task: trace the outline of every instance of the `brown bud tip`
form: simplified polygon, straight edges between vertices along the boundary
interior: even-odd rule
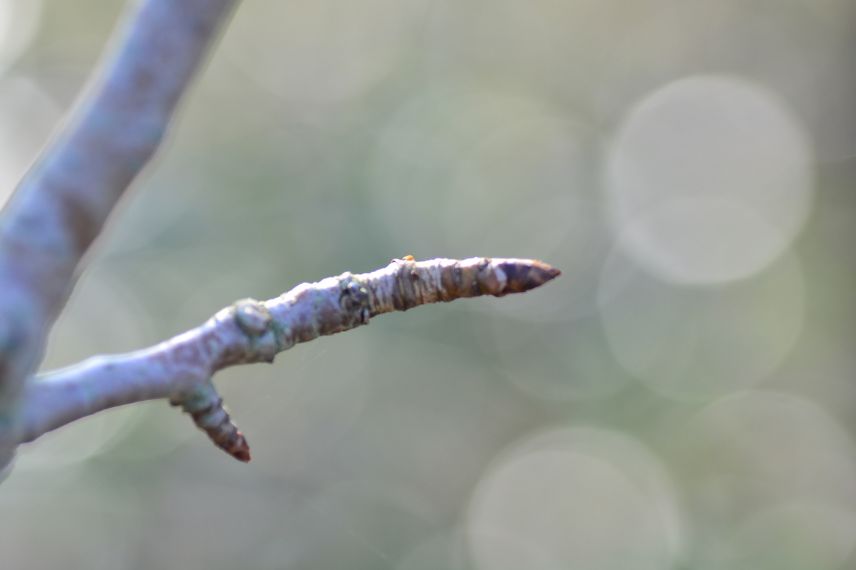
[[[191,393],[174,395],[169,402],[175,406],[181,406],[191,417],[198,428],[205,432],[215,445],[236,459],[243,462],[249,462],[251,458],[249,445],[243,434],[232,421],[213,385],[209,382],[197,387]]]
[[[499,268],[505,273],[507,282],[503,293],[520,293],[536,288],[552,280],[561,274],[560,270],[538,260],[512,259],[494,260]]]
[[[246,440],[239,431],[239,441],[237,445],[231,449],[226,451],[233,457],[241,462],[248,463],[251,459],[250,449]]]
[[[208,431],[208,435],[218,447],[236,459],[243,462],[249,462],[251,458],[249,445],[242,432],[238,431],[236,426],[231,421],[225,429]]]
[[[561,270],[543,262],[533,259],[531,277],[533,283],[532,288],[537,287],[561,275]]]

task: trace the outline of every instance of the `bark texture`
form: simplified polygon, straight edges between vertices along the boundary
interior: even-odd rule
[[[111,407],[158,398],[168,398],[172,404],[182,407],[217,446],[241,461],[250,460],[249,445],[232,421],[210,379],[218,370],[238,364],[273,361],[275,355],[299,343],[366,325],[373,316],[426,304],[484,295],[499,296],[528,291],[557,277],[560,271],[536,260],[476,258],[462,260],[440,259],[418,262],[409,258],[393,260],[387,267],[365,274],[346,273],[314,283],[304,283],[276,298],[264,302],[246,298],[222,310],[200,326],[150,348],[126,354],[93,357],[77,365],[42,375],[27,385],[17,428],[19,442],[26,442],[67,423]]]

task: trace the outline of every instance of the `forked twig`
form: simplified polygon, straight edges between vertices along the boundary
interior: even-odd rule
[[[158,398],[169,398],[173,404],[182,406],[217,445],[239,460],[248,461],[250,456],[246,440],[231,421],[211,381],[215,372],[231,365],[258,362],[272,362],[276,354],[302,342],[348,330],[368,323],[371,317],[393,311],[402,311],[421,305],[483,295],[501,296],[533,289],[558,276],[558,270],[536,260],[475,258],[463,260],[441,259],[419,262],[406,258],[394,260],[386,267],[370,273],[356,275],[347,273],[310,284],[303,284],[276,298],[263,302],[249,299],[238,302],[220,311],[202,325],[150,348],[122,355],[92,357],[77,365],[39,376],[27,385],[19,428],[19,442],[30,441],[44,433],[75,420],[114,406]]]

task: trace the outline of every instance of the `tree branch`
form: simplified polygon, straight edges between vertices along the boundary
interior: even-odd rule
[[[197,425],[220,447],[239,460],[250,461],[249,448],[243,436],[231,421],[211,381],[214,372],[232,365],[259,362],[272,362],[276,354],[302,342],[348,330],[368,323],[371,317],[393,311],[403,311],[419,305],[485,295],[500,296],[530,290],[558,276],[560,271],[534,260],[474,258],[464,260],[438,259],[416,263],[410,256],[371,273],[355,275],[347,273],[312,284],[302,284],[279,297],[263,302],[246,299],[220,311],[201,326],[147,349],[120,355],[94,357],[73,366],[39,376],[26,385],[17,427],[18,442],[28,442],[60,426],[110,407],[158,398],[167,398],[190,414]]]
[[[14,423],[19,393],[41,359],[47,334],[70,293],[83,257],[122,194],[157,149],[179,99],[193,77],[222,21],[229,13],[236,0],[142,0],[132,10],[115,43],[113,55],[109,56],[54,141],[46,148],[21,183],[0,217],[0,406],[0,465],[2,460],[6,424]]]
[[[423,304],[481,295],[501,296],[534,288],[557,276],[559,271],[537,261],[476,258],[460,261],[441,259],[416,264],[412,258],[396,260],[386,268],[364,275],[345,274],[310,285],[306,284],[266,303],[248,299],[227,307],[201,326],[148,349],[122,355],[94,357],[72,367],[33,377],[49,330],[68,298],[85,255],[121,196],[158,148],[179,100],[195,74],[211,42],[237,0],[140,0],[118,35],[113,56],[108,57],[56,138],[43,152],[19,186],[0,219],[0,468],[18,444],[31,441],[55,428],[110,407],[163,397],[186,411],[217,445],[241,461],[250,460],[248,444],[228,415],[210,379],[217,370],[237,364],[272,360],[276,354],[298,343],[366,324],[372,316]]]

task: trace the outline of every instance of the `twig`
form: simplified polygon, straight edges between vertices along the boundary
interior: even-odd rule
[[[161,397],[184,409],[217,445],[241,461],[250,460],[248,444],[227,414],[210,378],[218,370],[235,364],[273,360],[275,354],[298,343],[366,324],[371,316],[428,303],[486,294],[498,296],[534,288],[558,275],[558,271],[537,261],[500,259],[440,260],[418,263],[411,259],[395,260],[389,267],[364,275],[345,274],[310,285],[305,284],[276,299],[265,302],[243,300],[223,310],[201,326],[151,348],[123,355],[94,357],[75,366],[36,377],[32,376],[41,358],[47,333],[67,300],[88,249],[102,229],[117,201],[158,148],[176,105],[203,60],[211,40],[237,0],[141,0],[119,35],[114,55],[108,59],[52,144],[47,147],[20,185],[0,217],[0,468],[17,444],[31,441],[50,430],[110,407]]]
[[[222,21],[229,13],[236,0],[144,0],[136,4],[118,35],[113,54],[109,56],[54,141],[46,148],[21,183],[0,218],[0,465],[2,461],[8,424],[14,423],[19,393],[41,359],[47,333],[67,299],[80,268],[81,259],[103,227],[116,202],[157,149],[179,99],[193,77]]]
[[[243,436],[231,421],[211,381],[212,375],[220,369],[237,364],[273,361],[275,355],[297,344],[367,324],[372,316],[394,311],[403,311],[419,305],[482,295],[502,296],[535,288],[559,275],[559,270],[534,260],[474,258],[464,260],[436,259],[417,263],[409,256],[371,273],[355,275],[347,273],[312,284],[302,284],[277,298],[262,302],[250,299],[240,301],[220,311],[203,325],[150,348],[122,355],[92,357],[79,364],[40,376],[26,385],[18,429],[18,442],[30,441],[47,432],[72,421],[115,406],[157,398],[169,398],[173,404],[182,406],[217,445],[241,461],[250,461],[249,448]]]

